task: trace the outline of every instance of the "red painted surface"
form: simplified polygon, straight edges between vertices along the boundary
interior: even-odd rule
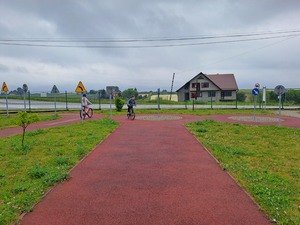
[[[143,224],[150,225],[168,225],[172,224],[185,225],[213,224],[232,225],[239,224],[248,225],[258,224],[262,225],[270,223],[252,200],[218,164],[196,139],[191,135],[183,125],[187,121],[203,119],[205,117],[183,116],[183,120],[169,121],[156,121],[128,120],[124,116],[115,118],[121,122],[121,126],[104,141],[96,147],[90,155],[71,171],[72,178],[62,184],[57,185],[33,210],[24,217],[21,224],[26,225],[56,225],[75,225],[96,224],[107,225],[118,224],[139,225]],[[227,116],[211,116],[219,121]]]

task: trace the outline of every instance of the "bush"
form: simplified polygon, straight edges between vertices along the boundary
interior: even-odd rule
[[[237,101],[241,102],[245,102],[246,98],[246,94],[243,92],[237,92]]]
[[[125,102],[122,98],[118,97],[115,97],[115,103],[116,109],[119,113],[121,111],[125,103]]]

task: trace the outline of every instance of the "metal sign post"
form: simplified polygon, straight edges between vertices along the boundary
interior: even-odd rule
[[[23,84],[24,100],[24,109],[26,113],[26,92],[28,91],[28,87],[27,84]]]
[[[55,113],[56,115],[56,94],[60,92],[59,91],[56,85],[54,85],[51,91],[51,93],[54,93],[55,102],[54,100]]]
[[[6,96],[6,105],[7,117],[9,116],[8,109],[8,101],[7,92],[5,92]]]
[[[101,94],[99,89],[98,94],[99,106],[99,110],[101,110]]]
[[[284,86],[280,85],[277,85],[274,90],[274,91],[278,96],[279,102],[279,106],[278,121],[278,125],[280,128],[281,124],[281,110],[282,104],[281,106],[282,102],[282,94],[286,93],[287,91]]]
[[[112,120],[112,93],[109,93],[110,109],[110,120]]]
[[[75,90],[76,93],[80,93],[82,94],[81,98],[83,97],[83,93],[87,91],[86,90],[82,82],[80,81],[77,86]],[[84,111],[82,103],[82,98],[81,101],[81,114],[82,124],[84,120],[82,119],[84,119],[83,115]]]
[[[5,82],[4,81],[1,89],[1,92],[5,92],[6,98],[6,104],[7,118],[9,116],[8,109],[8,101],[7,92],[9,91],[7,86]]]
[[[160,112],[160,88],[158,88],[158,95],[157,99],[158,109],[158,115]]]
[[[262,101],[264,105],[263,107],[266,111],[266,86],[263,87],[263,92]]]
[[[257,96],[259,94],[259,90],[256,86],[252,91],[252,93],[254,97],[254,114],[253,119],[256,120],[256,110]]]
[[[115,91],[113,86],[108,86],[106,87],[107,91],[108,96],[109,94],[110,109],[110,119],[112,119],[112,96],[114,92]]]

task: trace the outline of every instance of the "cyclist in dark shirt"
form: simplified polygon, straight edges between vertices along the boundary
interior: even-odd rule
[[[134,105],[135,106],[136,106],[135,97],[133,94],[130,99],[129,99],[127,103],[128,109],[128,114],[130,114],[130,112]]]

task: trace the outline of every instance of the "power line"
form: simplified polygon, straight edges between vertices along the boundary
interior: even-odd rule
[[[215,65],[228,60],[245,55],[258,51],[259,51],[266,48],[273,46],[291,39],[295,37],[288,37],[288,38],[281,40],[268,44],[262,46],[254,49],[242,52],[238,54],[227,57],[214,62],[205,64],[200,67],[202,68],[206,68],[210,66]],[[181,73],[194,70],[195,69],[185,69],[183,70],[177,72],[180,73]]]
[[[95,43],[119,43],[142,42],[162,42],[179,41],[202,40],[209,39],[232,38],[250,37],[257,36],[275,35],[280,34],[300,34],[300,30],[292,30],[290,31],[286,31],[264,32],[248,33],[240,34],[218,35],[199,35],[195,36],[175,37],[168,37],[146,38],[135,38],[131,39],[127,38],[34,38],[22,39],[4,38],[0,39],[1,42],[40,42],[61,43],[70,43],[68,42],[83,43],[81,42],[88,43],[90,42]]]
[[[12,41],[12,40],[9,42],[0,40],[0,45],[15,46],[37,47],[49,47],[70,48],[153,48],[170,47],[191,46],[203,45],[220,44],[230,43],[243,42],[253,41],[264,40],[280,38],[284,38],[295,37],[300,36],[300,32],[299,34],[295,34],[281,35],[265,37],[251,38],[244,39],[224,40],[207,42],[185,43],[175,43],[165,44],[143,45],[68,45],[60,44],[62,45],[54,44],[46,44],[24,43],[18,43],[18,41]]]

